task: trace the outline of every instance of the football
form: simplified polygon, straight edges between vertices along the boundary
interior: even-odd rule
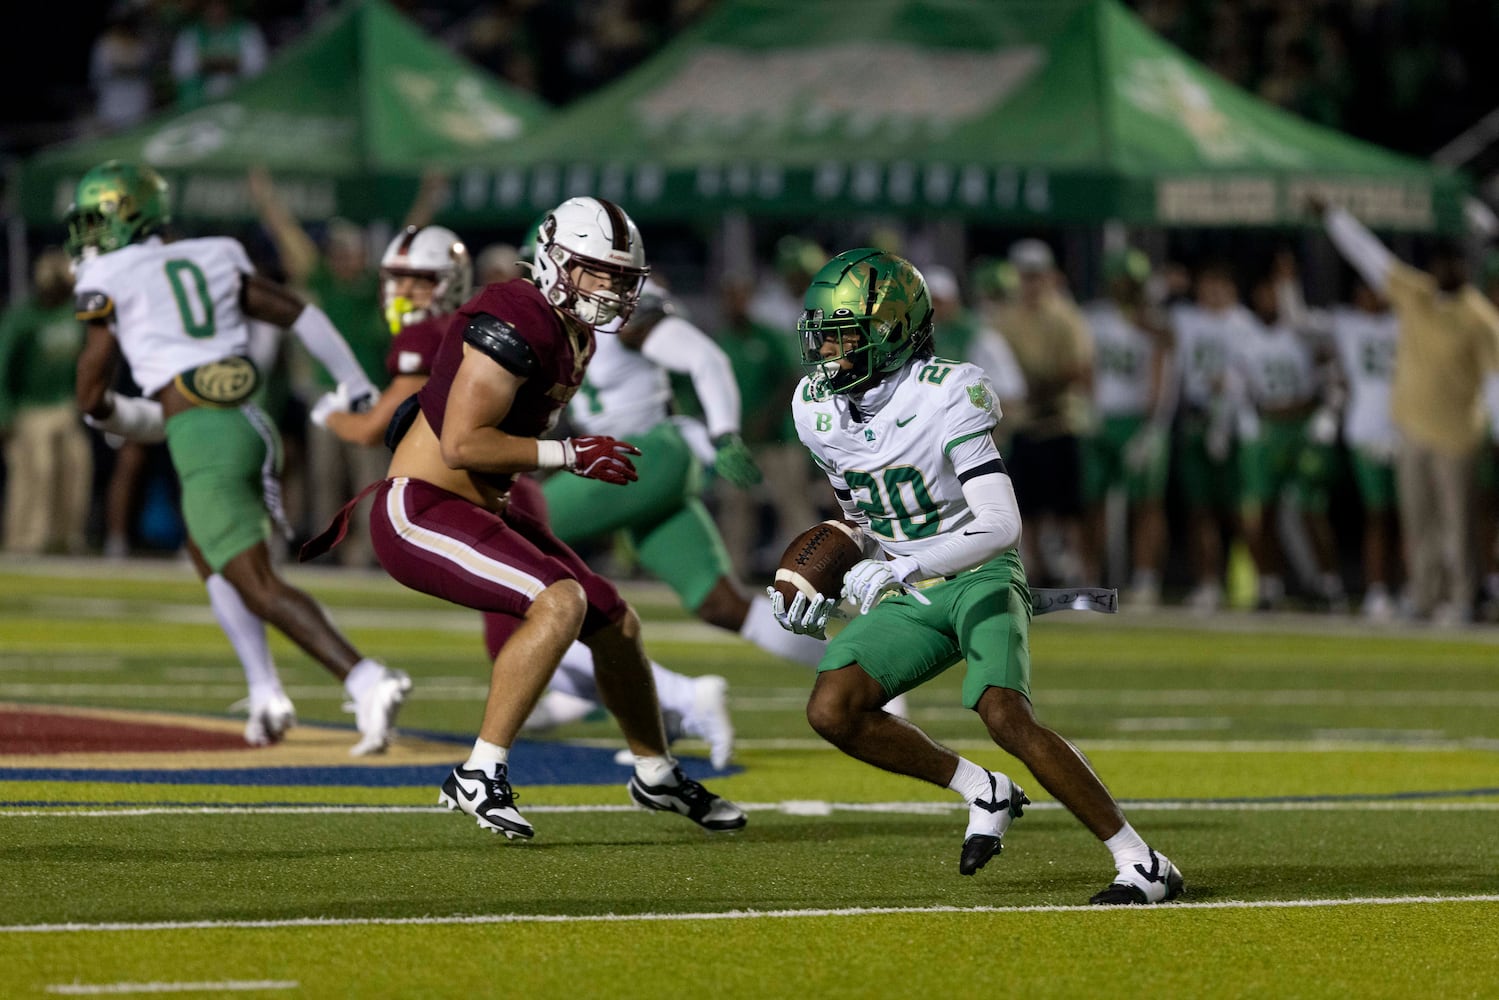
[[[826,520],[801,533],[787,547],[776,571],[774,586],[782,595],[788,608],[798,593],[805,593],[809,598],[819,594],[835,599],[840,596],[844,574],[864,557],[858,542],[859,528],[849,523],[837,520]]]

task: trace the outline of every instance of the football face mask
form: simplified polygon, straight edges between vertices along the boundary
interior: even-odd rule
[[[903,258],[870,247],[839,253],[814,276],[804,299],[804,312],[797,326],[802,349],[804,369],[816,390],[835,394],[863,391],[902,366],[928,342],[931,334],[932,310],[925,280],[917,269]]]
[[[66,251],[75,261],[93,253],[108,253],[158,232],[170,220],[167,208],[167,184],[151,167],[112,160],[91,169],[79,182],[73,203],[65,217],[68,235],[65,244]]]

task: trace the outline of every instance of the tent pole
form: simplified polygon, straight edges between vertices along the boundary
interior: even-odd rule
[[[720,216],[716,243],[716,273],[708,276],[708,288],[716,287],[718,281],[728,274],[744,274],[751,277],[755,276],[754,244],[753,229],[747,215],[741,211],[727,211]]]

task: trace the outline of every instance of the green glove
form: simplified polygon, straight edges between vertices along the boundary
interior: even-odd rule
[[[737,433],[731,433],[719,435],[713,442],[715,449],[714,471],[735,486],[742,489],[761,483],[763,476],[755,461],[750,450]]]

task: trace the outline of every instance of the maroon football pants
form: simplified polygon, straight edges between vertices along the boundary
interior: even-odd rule
[[[546,521],[544,504],[527,497],[528,490],[540,490],[523,476],[512,490],[511,502],[502,516],[423,481],[404,477],[384,481],[376,488],[370,516],[370,534],[378,561],[395,580],[412,589],[486,613],[486,635],[499,639],[492,652],[514,631],[538,594],[556,581],[572,579],[582,586],[589,603],[580,635],[586,637],[621,618],[627,606],[611,582],[593,572],[570,548],[553,536]]]

